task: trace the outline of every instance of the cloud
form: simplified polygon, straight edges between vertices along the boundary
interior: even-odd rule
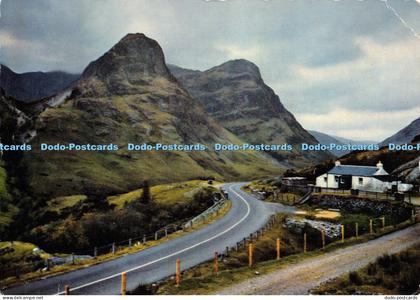
[[[275,84],[283,93],[283,100],[288,108],[299,112],[314,111],[321,113],[326,113],[335,105],[354,110],[364,110],[372,112],[384,112],[388,111],[415,108],[419,107],[420,91],[418,83],[420,82],[420,72],[415,66],[420,65],[420,43],[413,38],[386,44],[380,44],[367,37],[359,37],[354,39],[354,44],[359,48],[362,54],[356,59],[331,65],[316,67],[299,64],[289,66],[291,75],[289,79]],[[313,104],[308,107],[308,103]]]
[[[401,129],[406,126],[412,121],[420,116],[420,107],[414,109],[394,111],[379,113],[375,113],[364,111],[351,110],[337,107],[323,114],[311,113],[297,114],[296,116],[303,126],[308,129],[313,129],[330,134],[358,140],[365,139],[369,140],[380,141],[390,136],[396,132],[396,128]]]
[[[235,45],[231,44],[229,45],[221,44],[217,44],[214,48],[218,51],[222,52],[222,55],[228,59],[236,59],[241,58],[246,59],[252,61],[257,61],[258,59],[264,55],[264,48],[262,47],[257,47],[245,48]]]
[[[329,112],[337,108],[350,111],[387,112],[417,109],[420,95],[418,84],[420,59],[419,40],[393,16],[382,1],[268,1],[252,0],[246,1],[150,0],[39,0],[35,1],[19,0],[2,0],[0,26],[0,61],[17,72],[63,70],[73,72],[81,72],[89,62],[97,58],[109,49],[128,32],[142,32],[157,40],[162,47],[168,62],[192,69],[207,69],[234,58],[247,58],[258,65],[266,83],[274,89],[288,109],[299,116],[307,114],[318,114],[328,117]],[[414,29],[420,29],[420,12],[418,1],[389,1],[401,17]],[[400,129],[400,123],[395,123],[394,131]]]

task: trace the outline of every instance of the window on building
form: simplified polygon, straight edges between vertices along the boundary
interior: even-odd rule
[[[324,177],[324,181],[326,184],[327,180],[327,177]]]
[[[339,180],[339,176],[335,176],[335,182],[338,182]]]
[[[359,185],[362,185],[363,183],[363,178],[359,177],[361,178],[358,178]]]

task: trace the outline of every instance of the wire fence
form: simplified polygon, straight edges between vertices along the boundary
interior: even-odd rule
[[[189,220],[182,220],[168,225],[155,231],[154,233],[135,237],[128,239],[111,243],[93,248],[90,253],[83,255],[77,255],[73,254],[64,256],[48,258],[44,260],[37,258],[32,261],[23,263],[22,262],[0,266],[0,280],[12,277],[20,278],[24,274],[34,272],[38,272],[42,273],[48,271],[53,267],[68,264],[75,264],[81,261],[92,260],[102,255],[115,254],[119,251],[136,246],[144,245],[148,242],[153,241],[157,241],[170,235],[176,232],[185,230],[206,222],[210,218],[218,215],[220,211],[227,203],[228,199],[226,193],[222,192],[221,198],[215,197],[213,205],[197,216]],[[3,252],[6,247],[1,249]]]

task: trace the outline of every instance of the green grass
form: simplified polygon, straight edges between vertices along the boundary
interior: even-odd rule
[[[4,242],[0,242],[0,249],[5,248],[11,248],[14,250],[0,256],[0,261],[4,263],[5,261],[8,264],[24,262],[25,260],[34,255],[32,250],[38,247],[31,243],[22,242],[18,241],[13,241],[13,246],[9,240]],[[50,257],[49,254],[41,251],[37,256],[44,258]]]
[[[153,186],[150,189],[152,197],[157,203],[168,205],[178,204],[183,203],[187,203],[191,201],[193,197],[195,192],[201,188],[209,186],[206,181],[197,180],[193,180],[184,182],[171,184],[164,184]],[[142,193],[142,189],[138,189],[133,191],[115,196],[111,196],[107,198],[108,202],[115,205],[119,208],[123,208],[124,204],[134,200],[140,197]]]
[[[68,196],[55,198],[47,202],[48,208],[50,211],[54,211],[55,212],[60,213],[61,210],[66,208],[70,208],[74,206],[80,202],[86,200],[88,196],[84,195],[74,195],[72,196]]]
[[[28,188],[35,194],[51,199],[76,194],[98,194],[109,195],[121,193],[139,188],[144,180],[148,180],[152,185],[173,182],[179,182],[202,177],[214,177],[218,179],[235,180],[257,178],[282,172],[282,168],[275,166],[258,152],[223,152],[217,153],[211,150],[194,152],[171,152],[159,151],[129,152],[125,147],[128,142],[167,143],[165,144],[185,143],[185,138],[180,134],[191,128],[184,128],[172,114],[163,112],[157,101],[148,99],[152,96],[146,93],[140,95],[108,98],[82,99],[88,109],[78,109],[76,104],[70,101],[59,107],[47,109],[40,116],[43,125],[38,138],[49,144],[63,143],[63,135],[65,140],[83,144],[102,144],[106,141],[115,143],[120,149],[115,152],[76,152],[62,151],[42,153],[36,149],[23,155],[22,166],[26,167],[27,172],[23,174],[29,182]],[[215,142],[236,142],[235,137],[226,131],[220,130],[218,137],[205,126],[196,126],[193,137],[191,143],[201,142],[210,146]],[[95,116],[90,113],[89,108],[96,111]]]
[[[397,254],[389,255],[385,255],[379,258],[374,262],[354,272],[351,272],[323,284],[312,290],[312,294],[333,294],[337,295],[372,294],[392,295],[401,294],[412,294],[417,291],[420,277],[420,243],[415,246],[408,249]]]
[[[7,173],[3,165],[3,161],[0,161],[0,234],[9,226],[19,211],[17,207],[13,205],[12,198],[8,191],[7,180]]]

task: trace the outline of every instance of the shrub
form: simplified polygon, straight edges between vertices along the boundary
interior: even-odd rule
[[[356,271],[354,271],[349,273],[349,281],[354,284],[356,285],[360,285],[362,284],[362,280],[358,272]]]

